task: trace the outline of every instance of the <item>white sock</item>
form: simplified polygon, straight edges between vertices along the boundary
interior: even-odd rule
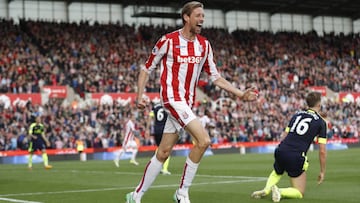
[[[179,194],[186,196],[188,196],[188,192],[189,188],[191,185],[197,171],[199,164],[200,163],[194,163],[189,159],[191,158],[187,157],[183,173],[178,191]]]
[[[134,160],[134,162],[137,154],[138,150],[138,149],[133,149],[131,160]]]
[[[141,199],[144,194],[152,184],[156,178],[159,174],[161,169],[162,169],[162,163],[158,160],[157,159],[155,154],[148,163],[145,168],[144,174],[139,184],[136,188],[134,194],[134,199],[139,200]]]
[[[125,150],[121,149],[116,152],[115,153],[115,158],[114,159],[115,161],[119,161],[124,151]]]

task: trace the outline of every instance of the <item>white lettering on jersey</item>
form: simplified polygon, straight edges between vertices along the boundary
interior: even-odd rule
[[[195,64],[199,64],[203,57],[199,56],[179,56],[178,54],[177,58],[177,62],[180,63],[186,63]]]

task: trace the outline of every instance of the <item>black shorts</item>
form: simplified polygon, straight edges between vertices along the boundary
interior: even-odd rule
[[[154,134],[156,145],[159,146],[163,135],[162,131],[160,132],[156,132],[156,130]]]
[[[308,164],[307,159],[305,155],[306,154],[302,152],[288,151],[281,151],[277,149],[275,149],[274,158],[275,156],[274,169],[277,174],[283,174],[285,170],[286,171],[290,177],[297,177],[301,175],[304,171],[306,171]]]
[[[41,150],[46,149],[46,146],[44,142],[42,141],[38,141],[34,142],[30,142],[30,144],[28,150],[29,152],[33,152],[37,150]]]

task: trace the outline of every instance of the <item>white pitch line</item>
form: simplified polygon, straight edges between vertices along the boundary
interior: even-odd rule
[[[37,195],[52,194],[56,194],[75,193],[96,192],[106,191],[119,190],[129,190],[134,189],[134,185],[130,187],[124,187],[112,188],[92,189],[77,190],[65,191],[46,192],[26,193],[10,194],[6,194],[0,195],[0,197],[17,196],[26,196]],[[207,182],[197,183],[193,183],[192,186],[200,185],[219,184],[242,183],[240,182],[251,182],[262,181],[266,178],[259,179],[258,177],[257,179],[237,180],[219,181]],[[152,188],[162,188],[175,187],[179,185],[177,184],[172,184],[170,185],[153,185]],[[26,203],[31,203],[29,202],[23,202]],[[37,203],[35,202],[30,202],[33,203]]]
[[[1,198],[0,196],[0,200],[2,200],[10,202],[25,203],[42,203],[40,202],[29,201],[23,200],[14,199],[6,198]]]
[[[212,178],[231,179],[235,179],[233,178],[240,179],[252,179],[265,180],[268,178],[261,177],[243,176],[226,176],[210,175],[200,174],[196,174],[196,177],[207,177]],[[58,172],[62,173],[67,171],[73,173],[84,173],[101,174],[106,174],[109,172],[107,171],[89,171],[71,170],[59,170],[53,169],[50,171],[54,172]],[[140,176],[144,174],[140,172],[127,172],[115,171],[114,174],[125,175],[133,175]],[[176,174],[172,173],[172,175],[176,176],[180,176],[183,174]],[[0,170],[1,172],[1,168]],[[6,170],[8,170],[7,168]]]
[[[210,175],[200,174],[196,174],[196,177],[206,177],[213,178],[230,179],[235,179],[233,178],[242,179],[259,179],[264,180],[264,177],[260,177],[244,176],[228,176]],[[109,173],[106,171],[84,171],[74,170],[70,170],[70,172],[75,173],[89,173],[102,174]],[[119,172],[114,172],[115,174],[126,175],[143,175],[143,173],[135,172],[123,172],[117,171]],[[183,174],[173,174],[172,172],[172,175],[176,176],[180,176]],[[55,171],[58,172],[65,172],[63,171]],[[265,180],[267,179],[266,177]]]

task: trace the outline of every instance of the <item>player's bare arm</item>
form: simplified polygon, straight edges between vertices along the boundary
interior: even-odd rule
[[[318,178],[318,184],[320,184],[324,181],[326,168],[326,159],[327,155],[326,148],[326,144],[319,144],[319,156],[320,168],[320,172]]]
[[[256,87],[252,87],[248,88],[244,91],[242,91],[239,89],[235,87],[228,81],[222,77],[220,77],[214,81],[214,84],[225,90],[234,94],[244,101],[253,101],[257,99],[258,97],[258,92],[256,89]]]
[[[279,139],[280,142],[285,139],[285,137],[289,134],[285,131],[281,131],[283,132],[280,134],[280,141]]]
[[[42,133],[41,135],[46,144],[47,147],[50,147],[51,144],[50,143],[45,134],[46,133]]]
[[[30,140],[32,137],[32,139],[36,139],[38,138],[31,133],[30,132],[28,136]],[[31,131],[32,131],[32,130],[31,129]]]
[[[145,70],[141,69],[139,74],[138,81],[138,85],[137,102],[137,108],[142,109],[144,109],[146,107],[147,103],[146,99],[144,99],[143,95],[145,86],[148,80],[149,75]]]

